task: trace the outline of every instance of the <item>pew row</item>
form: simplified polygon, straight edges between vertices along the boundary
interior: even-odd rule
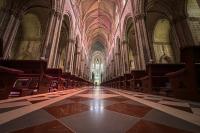
[[[40,93],[44,93],[52,91],[63,90],[69,88],[79,87],[92,85],[92,83],[88,81],[73,75],[73,76],[69,73],[62,73],[62,69],[55,69],[47,68],[47,62],[42,60],[0,60],[1,72],[0,78],[2,82],[1,83],[0,89],[9,92],[11,91],[10,96],[13,97],[31,95]],[[4,99],[8,97],[7,95],[2,93],[2,94],[1,98]],[[9,85],[8,87],[5,83],[8,81]],[[14,74],[12,73],[15,72],[19,72],[21,73]],[[6,80],[4,81],[4,76],[7,81]],[[3,87],[7,86],[7,88]],[[4,86],[3,83],[5,84]]]
[[[143,92],[148,93],[159,94],[168,95],[172,92],[171,87],[169,80],[169,79],[166,74],[171,73],[169,72],[174,72],[184,68],[185,66],[185,64],[147,64],[147,69],[146,71],[147,75],[141,78],[140,79],[142,84],[141,89]]]
[[[7,99],[8,98],[12,87],[14,83],[19,75],[25,73],[22,71],[18,70],[5,67],[1,66],[0,67],[0,100],[5,99]]]

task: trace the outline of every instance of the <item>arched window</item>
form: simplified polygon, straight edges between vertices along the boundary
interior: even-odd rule
[[[101,76],[103,72],[104,68],[103,58],[104,58],[102,53],[100,51],[96,51],[96,53],[95,51],[92,57],[91,66],[91,73],[93,77],[94,83],[96,83],[98,86],[101,82],[102,78]]]
[[[187,5],[187,9],[189,17],[188,20],[189,26],[191,30],[192,34],[193,37],[196,45],[200,45],[200,8],[197,2],[197,0],[188,0],[187,3],[188,1]]]
[[[170,37],[171,33],[171,26],[169,20],[165,19],[161,19],[159,20],[158,20],[154,30],[153,39],[153,46],[155,55],[156,63],[173,63],[175,59],[174,58],[174,54],[172,46]]]

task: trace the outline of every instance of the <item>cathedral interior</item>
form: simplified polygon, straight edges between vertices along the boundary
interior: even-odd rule
[[[0,0],[0,133],[71,133],[200,133],[200,0]]]

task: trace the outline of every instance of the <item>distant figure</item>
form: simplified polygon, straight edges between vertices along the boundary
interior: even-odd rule
[[[3,41],[4,40],[0,39],[0,58],[3,58]]]

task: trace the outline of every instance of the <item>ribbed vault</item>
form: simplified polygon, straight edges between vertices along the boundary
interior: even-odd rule
[[[77,7],[79,7],[80,14],[82,19],[82,24],[84,28],[85,38],[85,44],[88,49],[91,49],[92,45],[95,44],[97,43],[95,42],[101,42],[106,48],[110,47],[107,45],[109,44],[108,42],[111,37],[114,25],[116,13],[120,12],[119,10],[122,4],[122,1],[120,0],[76,0]]]

